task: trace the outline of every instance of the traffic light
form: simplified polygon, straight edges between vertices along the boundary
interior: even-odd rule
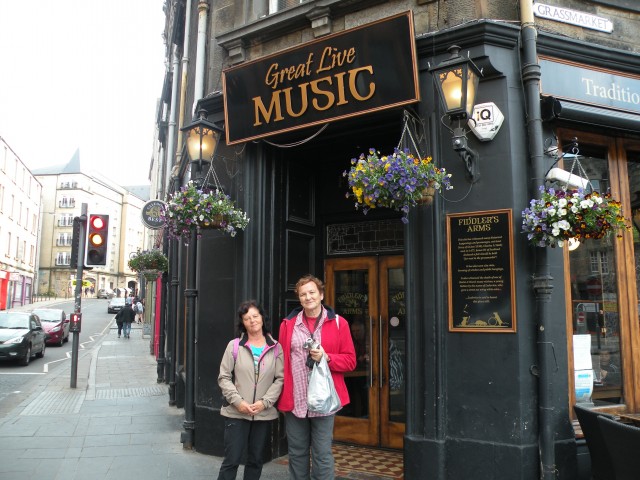
[[[99,214],[89,214],[88,217],[86,243],[84,264],[88,267],[99,266],[105,266],[107,259],[108,237],[109,219],[109,215]]]
[[[74,217],[73,222],[73,226],[72,247],[70,261],[70,269],[77,269],[78,262],[78,258],[80,242],[84,243],[84,239],[81,239],[81,228],[82,224],[86,221],[86,217]]]
[[[70,327],[69,331],[72,332],[80,333],[81,331],[81,327],[82,313],[71,313],[70,316]]]

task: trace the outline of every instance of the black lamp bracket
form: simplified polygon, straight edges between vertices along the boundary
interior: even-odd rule
[[[454,150],[456,151],[463,161],[466,172],[467,179],[472,183],[474,183],[478,181],[480,177],[479,167],[478,169],[479,154],[468,145],[468,141],[465,130],[459,126],[453,129],[452,145]]]

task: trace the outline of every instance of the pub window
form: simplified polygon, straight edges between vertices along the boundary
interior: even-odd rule
[[[619,138],[580,131],[559,129],[559,137],[567,141],[578,136],[580,147],[580,161],[593,186],[603,194],[610,190],[611,195],[622,202],[622,212],[631,229],[599,239],[584,240],[576,250],[566,250],[565,288],[567,300],[567,320],[569,352],[579,343],[590,353],[591,372],[576,356],[569,364],[570,404],[580,403],[612,412],[637,411],[640,406],[640,386],[634,380],[634,372],[640,368],[640,345],[636,340],[640,332],[639,312],[640,260],[640,139]],[[584,384],[585,378],[591,378],[591,394],[585,393]],[[574,369],[575,364],[583,365],[583,371]]]

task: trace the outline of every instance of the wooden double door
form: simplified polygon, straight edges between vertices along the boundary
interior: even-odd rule
[[[357,364],[355,371],[346,374],[345,378],[351,402],[336,415],[334,435],[335,440],[363,445],[402,449],[405,428],[406,338],[405,294],[404,285],[404,256],[376,256],[326,260],[325,265],[325,303],[334,307],[337,313],[346,318],[349,323],[356,350]]]

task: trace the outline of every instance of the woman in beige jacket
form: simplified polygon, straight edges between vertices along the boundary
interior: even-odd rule
[[[247,461],[244,471],[244,480],[257,480],[261,477],[263,452],[270,433],[270,420],[278,418],[278,412],[274,405],[280,395],[283,384],[283,354],[281,346],[270,336],[268,321],[262,308],[253,299],[242,303],[238,309],[238,326],[241,336],[229,342],[221,362],[218,382],[227,405],[221,407],[221,414],[226,417],[224,434],[225,456],[219,471],[218,480],[231,480],[236,478],[237,470],[246,448],[247,452]]]

